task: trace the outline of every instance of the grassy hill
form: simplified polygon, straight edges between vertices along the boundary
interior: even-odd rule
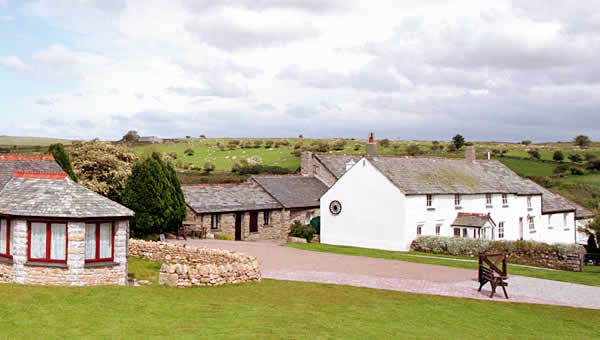
[[[72,140],[52,138],[38,137],[26,137],[4,136],[0,136],[0,146],[48,146],[52,144],[59,143],[66,145],[70,145],[72,142]]]

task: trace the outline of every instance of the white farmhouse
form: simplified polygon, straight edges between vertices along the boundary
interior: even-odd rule
[[[328,244],[406,251],[414,239],[420,235],[433,235],[506,240],[524,239],[550,243],[574,243],[578,241],[577,222],[592,216],[591,212],[557,194],[552,193],[533,182],[522,178],[498,161],[492,160],[475,160],[474,149],[467,150],[467,159],[456,159],[425,157],[379,157],[376,153],[375,144],[368,144],[366,157],[348,160],[345,171],[321,198],[321,242]]]

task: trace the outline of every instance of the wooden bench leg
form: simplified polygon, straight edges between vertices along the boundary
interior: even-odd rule
[[[504,285],[502,285],[502,288],[506,299],[509,299],[507,292]]]

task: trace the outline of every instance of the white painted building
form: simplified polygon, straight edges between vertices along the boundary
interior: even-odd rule
[[[580,220],[592,216],[591,212],[566,199],[543,188],[532,181],[521,178],[501,163],[493,160],[474,160],[474,152],[466,159],[429,158],[419,157],[377,157],[371,146],[371,156],[358,159],[349,159],[344,170],[332,161],[320,159],[337,179],[321,199],[321,243],[403,251],[408,250],[412,241],[419,235],[433,235],[506,240],[524,239],[550,243],[577,243],[576,218]]]

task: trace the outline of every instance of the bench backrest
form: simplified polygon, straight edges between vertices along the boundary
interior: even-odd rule
[[[506,255],[505,253],[495,253],[491,254],[484,254],[479,256],[479,270],[481,276],[482,270],[489,271],[492,273],[494,272],[498,275],[503,276],[507,276]]]

